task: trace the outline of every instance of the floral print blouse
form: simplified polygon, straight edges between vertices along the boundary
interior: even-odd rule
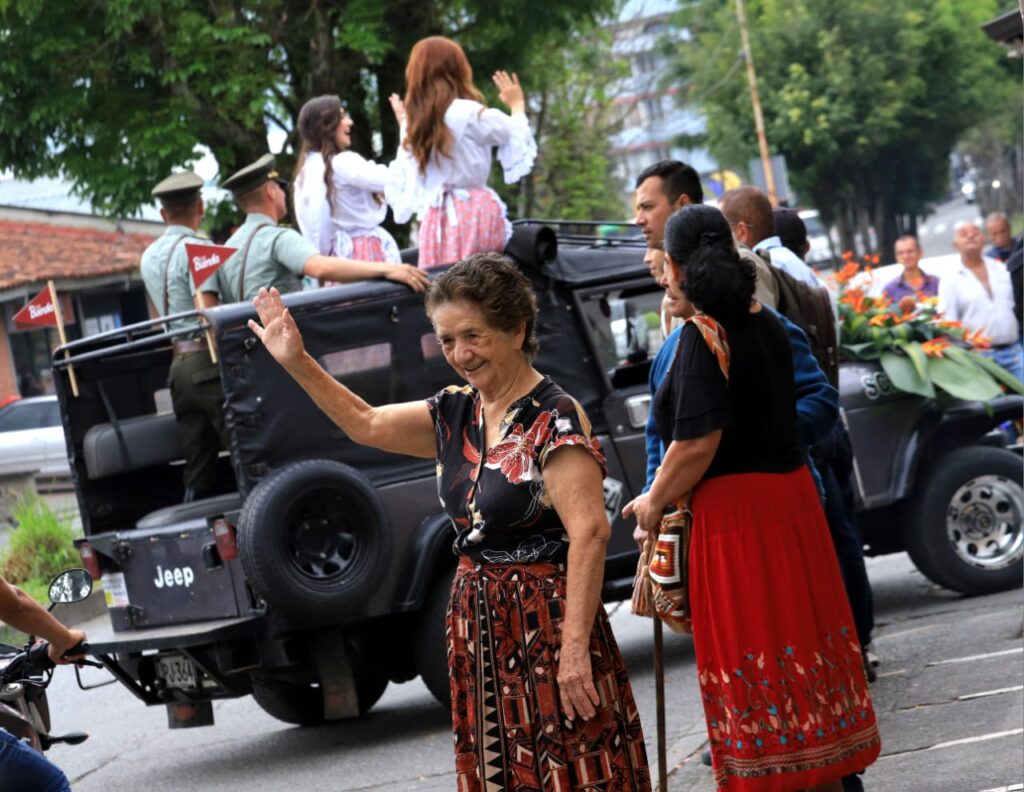
[[[427,400],[437,435],[437,477],[439,498],[456,531],[453,551],[484,563],[507,563],[560,562],[566,559],[568,537],[546,491],[542,475],[544,464],[554,450],[565,445],[582,445],[598,463],[605,476],[605,461],[598,438],[592,436],[591,425],[579,403],[546,377],[531,392],[510,405],[501,423],[499,441],[481,458],[485,442],[484,420],[479,395],[471,386],[450,386]]]

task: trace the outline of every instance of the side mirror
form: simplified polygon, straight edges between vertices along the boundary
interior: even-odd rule
[[[55,604],[68,604],[83,601],[89,596],[92,590],[93,579],[87,569],[77,568],[60,573],[51,583],[48,592],[50,601]]]

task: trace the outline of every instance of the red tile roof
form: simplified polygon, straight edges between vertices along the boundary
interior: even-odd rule
[[[138,267],[141,254],[155,237],[145,234],[130,234],[39,223],[0,220],[0,290],[5,290],[22,284],[53,279],[89,278],[129,271]]]

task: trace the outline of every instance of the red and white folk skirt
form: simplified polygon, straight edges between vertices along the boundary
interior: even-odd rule
[[[511,235],[511,225],[507,219],[505,206],[495,192],[489,188],[448,189],[439,196],[437,204],[427,209],[423,217],[418,237],[419,252],[418,266],[423,269],[430,269],[458,262],[475,253],[503,252]]]
[[[857,636],[818,492],[806,466],[790,473],[727,475],[699,483],[691,501],[694,523],[689,565],[694,646],[717,787],[734,792],[795,790],[823,784],[864,769],[879,756],[881,745]]]

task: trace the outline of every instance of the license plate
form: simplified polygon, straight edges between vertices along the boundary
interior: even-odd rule
[[[192,660],[186,656],[177,654],[161,655],[157,660],[157,673],[168,688],[187,689],[193,689],[197,688],[195,666]]]

